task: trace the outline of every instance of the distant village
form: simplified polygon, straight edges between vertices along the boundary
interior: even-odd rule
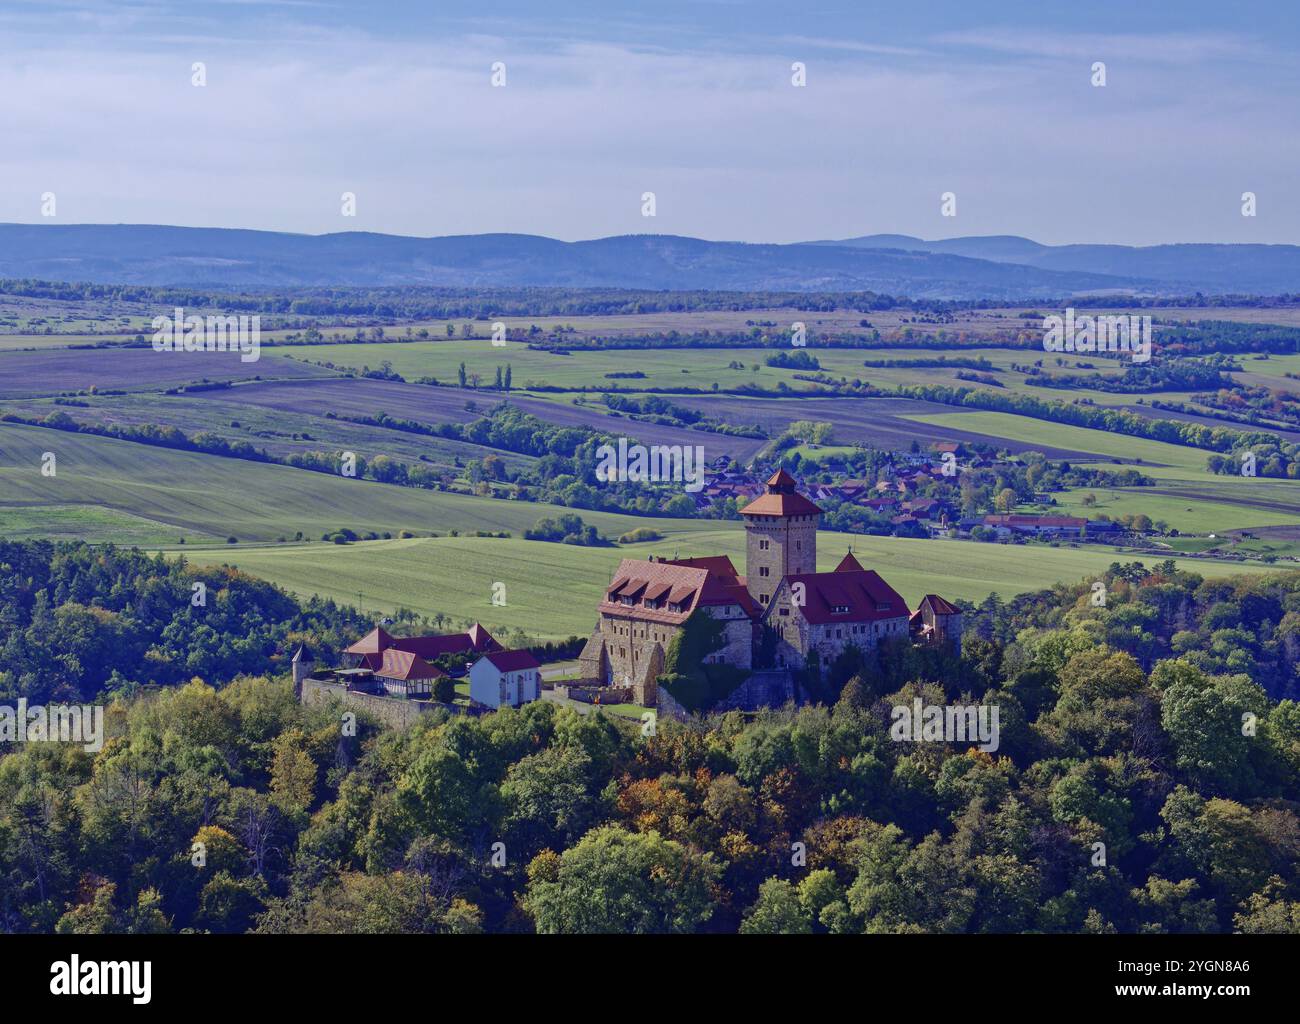
[[[816,462],[809,477],[832,478],[830,483],[796,479],[798,487],[817,503],[854,506],[879,518],[879,527],[894,535],[951,539],[1010,540],[1037,538],[1065,539],[1070,541],[1114,543],[1125,534],[1145,531],[1102,517],[1091,519],[1079,516],[1009,512],[962,515],[961,472],[1024,468],[1014,457],[976,453],[953,441],[933,444],[928,452],[888,453],[891,464],[873,481],[851,477],[853,468],[847,459],[832,456]],[[761,475],[722,457],[709,464],[703,489],[694,497],[698,511],[707,511],[731,500],[741,510],[765,491]],[[1035,492],[1034,500],[1047,506],[1056,503],[1048,491]]]

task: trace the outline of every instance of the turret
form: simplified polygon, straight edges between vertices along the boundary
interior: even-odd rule
[[[300,644],[291,659],[292,675],[295,699],[301,699],[303,681],[309,676],[314,669],[315,661],[311,652],[305,644]]]

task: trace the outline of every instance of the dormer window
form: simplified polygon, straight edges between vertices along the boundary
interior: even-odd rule
[[[832,606],[832,614],[849,614],[850,608],[848,605],[841,604]]]

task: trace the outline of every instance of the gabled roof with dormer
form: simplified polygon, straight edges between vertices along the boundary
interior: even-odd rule
[[[738,606],[750,617],[757,618],[762,612],[746,589],[744,578],[738,575],[728,556],[671,560],[623,559],[597,608],[603,613],[674,625],[683,623],[697,608]]]

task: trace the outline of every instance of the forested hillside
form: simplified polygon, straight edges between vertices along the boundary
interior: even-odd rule
[[[834,704],[676,723],[661,717],[655,731],[541,702],[476,718],[429,715],[408,733],[345,727],[341,708],[298,706],[282,669],[285,650],[301,639],[336,646],[361,620],[333,606],[306,607],[253,578],[112,549],[38,543],[0,546],[0,702],[108,699],[108,740],[96,754],[73,744],[7,744],[0,759],[0,930],[9,931],[777,931],[855,932],[1148,931],[1300,931],[1300,705],[1300,573],[1213,581],[1175,570],[1116,565],[1101,579],[984,607],[970,617],[964,658],[945,658],[903,647],[826,666],[822,682]],[[890,737],[890,708],[917,696],[930,704],[979,703],[1000,709],[1000,746],[985,754],[962,744],[900,742]],[[205,614],[190,605],[195,581],[208,582]]]

